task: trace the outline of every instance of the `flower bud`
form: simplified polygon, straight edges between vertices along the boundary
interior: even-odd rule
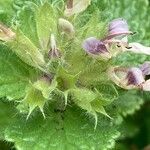
[[[60,57],[60,53],[58,49],[57,50],[56,40],[54,34],[51,34],[50,42],[51,44],[51,48],[48,54],[51,58],[53,58]]]
[[[150,75],[150,62],[148,61],[146,62],[140,66],[140,68],[144,76],[149,75]]]
[[[15,38],[15,33],[9,28],[1,24],[0,25],[0,40],[5,41],[5,42],[10,41],[14,38]]]
[[[82,46],[85,51],[89,54],[97,56],[100,55],[104,56],[108,58],[110,58],[110,56],[109,52],[106,47],[104,43],[102,41],[95,39],[97,38],[91,37],[87,39],[83,42]]]
[[[68,17],[73,15],[76,14],[77,14],[83,11],[90,5],[91,1],[92,0],[68,0],[67,3],[67,5],[64,13],[66,17],[67,15]]]
[[[71,36],[72,37],[73,36],[75,32],[74,27],[69,21],[62,18],[60,18],[58,23],[61,30],[65,33]]]

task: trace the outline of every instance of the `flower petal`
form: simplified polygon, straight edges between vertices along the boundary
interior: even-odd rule
[[[129,46],[131,48],[127,48],[126,51],[130,51],[134,53],[139,53],[143,54],[150,55],[150,47],[143,46],[142,44],[138,43],[130,43]]]
[[[110,67],[108,70],[108,75],[111,81],[112,81],[118,86],[124,89],[130,89],[133,87],[129,88],[129,86],[126,86],[127,81],[126,80],[127,70],[125,68],[115,67]]]
[[[145,82],[144,77],[142,71],[138,68],[134,67],[130,69],[129,70],[127,74],[127,77],[126,77],[128,81],[127,85],[128,84],[129,85],[133,85],[138,86],[144,82]]]
[[[94,37],[91,37],[87,39],[83,42],[82,46],[85,51],[90,54],[96,55],[107,54],[109,55],[109,51],[107,49],[105,45],[102,41],[98,40]]]
[[[148,61],[146,62],[140,66],[141,72],[142,70],[143,75],[150,75],[150,62]]]
[[[109,77],[114,83],[122,88],[127,89],[136,89],[140,87],[140,85],[144,83],[145,82],[142,72],[139,68],[131,68],[131,69],[119,67],[111,67],[110,69],[109,67],[108,73]]]
[[[148,80],[142,84],[142,90],[146,91],[150,91],[150,79]]]
[[[126,21],[127,20],[125,20],[121,18],[117,18],[119,19],[115,19],[110,22],[109,27],[107,39],[111,39],[112,38],[121,36],[122,39],[122,36],[130,34],[132,34],[131,30],[130,32],[128,26],[128,25]]]

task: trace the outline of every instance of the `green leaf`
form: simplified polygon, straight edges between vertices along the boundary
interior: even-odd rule
[[[27,114],[28,112],[27,120],[31,114],[36,107],[38,107],[42,113],[45,118],[44,110],[44,106],[48,100],[52,99],[52,95],[51,95],[54,90],[56,89],[57,83],[55,79],[54,78],[51,82],[48,77],[42,77],[42,78],[33,83],[29,83],[31,84],[27,87],[26,92],[25,98],[23,100],[17,107],[20,112],[23,113]]]
[[[1,99],[0,100],[0,119],[1,117],[0,122],[0,139],[4,139],[2,140],[6,139],[4,137],[4,131],[7,127],[8,126],[12,123],[11,122],[15,121],[16,118],[15,117],[16,110],[14,108],[14,104],[12,103],[8,103],[4,101]]]
[[[119,110],[121,113],[122,114],[125,116],[129,114],[133,114],[135,111],[139,110],[142,104],[143,104],[143,100],[140,96],[135,93],[137,92],[128,91],[130,92],[126,92],[124,95],[120,96],[120,97],[118,101],[120,108],[119,106]]]
[[[131,115],[135,113],[135,111],[139,110],[142,105],[144,101],[143,100],[140,96],[141,95],[138,95],[137,91],[132,90],[130,91],[121,91],[119,92],[120,94],[117,100],[114,101],[113,106],[117,108],[116,111],[118,113],[122,114],[124,116]]]
[[[72,108],[67,108],[65,112],[54,112],[53,108],[48,108],[47,112],[45,113],[47,114],[46,119],[43,119],[40,115],[36,115],[36,116],[31,118],[27,121],[23,120],[26,119],[19,116],[18,116],[16,122],[8,127],[5,132],[5,137],[7,141],[10,141],[15,142],[15,145],[18,150],[23,149],[21,150],[26,150],[27,146],[29,150],[53,150],[51,149],[60,150],[70,150],[85,149],[83,150],[99,149],[103,150],[105,149],[112,148],[114,145],[114,139],[116,139],[119,135],[119,134],[116,130],[116,128],[111,122],[106,119],[102,118],[97,127],[96,131],[94,131],[93,127],[93,123],[89,122],[89,120],[85,115],[81,115],[81,111],[75,107],[70,107]]]
[[[101,105],[105,106],[111,104],[114,100],[118,98],[118,92],[114,85],[113,84],[105,83],[101,83],[96,85],[94,86],[96,87],[94,87],[98,95],[99,95],[98,98],[100,101]]]
[[[97,122],[98,120],[97,113],[100,113],[110,118],[108,114],[106,112],[104,108],[102,102],[101,104],[101,99],[99,98],[99,94],[96,93],[88,89],[78,88],[76,88],[71,90],[71,94],[73,98],[72,99],[75,104],[85,110],[94,117],[95,121],[95,129],[97,126]]]
[[[34,83],[33,85],[37,90],[41,91],[44,98],[49,99],[51,92],[54,91],[57,85],[57,81],[54,79],[50,82],[49,80],[43,77],[44,78],[42,78]]]
[[[76,102],[80,101],[85,103],[89,103],[96,99],[98,95],[92,91],[88,89],[84,88],[85,89],[81,88],[75,88],[77,89],[72,89],[71,92],[74,98],[72,99]]]
[[[44,57],[37,47],[32,43],[30,39],[25,36],[24,33],[19,30],[18,30],[16,34],[16,38],[8,43],[8,45],[20,58],[21,59],[26,63],[27,63],[27,64],[40,69],[43,71],[44,71],[45,66],[45,62]]]
[[[121,139],[131,138],[134,137],[139,131],[138,125],[140,125],[135,122],[132,121],[134,120],[131,120],[128,116],[122,123],[119,127],[119,131],[121,132],[121,136],[118,138]]]
[[[3,23],[10,24],[11,22],[11,20],[14,14],[13,7],[12,9],[13,0],[1,0],[0,3],[0,22],[5,22]]]
[[[34,6],[37,6],[33,3],[29,3],[28,5],[28,3],[23,5],[19,4],[22,5],[19,7],[21,7],[18,13],[17,14],[15,21],[17,25],[18,23],[19,25],[18,24],[19,28],[25,35],[26,36],[38,47],[39,45],[39,41],[37,33],[36,23],[36,19],[35,14],[37,8]],[[23,3],[22,1],[21,3]]]
[[[52,34],[56,34],[57,24],[57,15],[55,11],[55,8],[48,3],[44,3],[44,5],[40,6],[37,11],[36,14],[36,19],[37,31],[40,42],[41,47],[45,52],[49,52],[48,51],[50,47],[49,43],[50,39],[50,35]]]
[[[46,97],[45,99],[42,92],[31,85],[26,91],[26,95],[24,99],[23,98],[23,103],[24,107],[27,106],[29,107],[29,112],[27,118],[28,119],[32,112],[36,107],[40,107],[39,108],[45,118],[45,115],[43,109],[44,106],[47,100]],[[23,111],[20,107],[20,112],[24,112]]]
[[[80,75],[80,82],[84,85],[88,86],[91,85],[95,85],[100,82],[104,81],[105,83],[108,79],[107,70],[110,64],[108,62],[102,61],[97,61],[93,59],[92,61],[87,64],[86,65],[86,66]],[[82,51],[84,51],[83,49]]]
[[[78,74],[84,70],[90,63],[91,59],[88,58],[90,57],[87,57],[84,51],[83,49],[82,51],[81,44],[82,46],[82,41],[78,41],[74,40],[70,42],[69,42],[67,46],[63,49],[65,49],[65,58],[66,64],[69,64],[66,66],[66,70],[72,74]]]
[[[95,100],[91,102],[92,109],[96,112],[100,113],[108,117],[109,118],[111,118],[106,112],[102,104],[101,104],[100,100]]]
[[[9,51],[7,47],[0,45],[0,73],[0,97],[6,97],[11,100],[14,99],[19,99],[25,96],[25,89],[29,82],[29,80],[32,80],[32,78],[36,77],[38,73],[35,70],[28,66],[24,63],[14,54],[10,51]]]
[[[96,8],[96,11],[92,14],[88,16],[90,16],[88,21],[84,24],[83,25],[79,24],[82,22],[78,21],[81,19],[79,15],[78,19],[77,17],[75,21],[77,28],[78,26],[77,34],[79,39],[80,38],[85,39],[90,37],[103,38],[106,34],[106,23],[103,21],[102,20],[100,17],[100,13]]]
[[[75,88],[75,85],[77,81],[78,75],[72,75],[67,72],[64,68],[60,67],[59,66],[56,77],[58,84],[58,88],[63,91],[65,91],[69,89]]]

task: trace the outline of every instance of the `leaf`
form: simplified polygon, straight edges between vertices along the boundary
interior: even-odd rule
[[[27,63],[27,64],[40,69],[43,71],[45,67],[45,62],[44,57],[37,47],[32,43],[30,39],[25,36],[24,33],[19,30],[18,30],[16,34],[16,38],[7,44],[20,58],[21,59],[26,63]]]
[[[16,110],[14,108],[14,104],[12,103],[5,102],[4,100],[0,99],[0,119],[1,117],[0,122],[0,139],[3,139],[4,141],[4,131],[7,127],[8,126],[12,123],[11,122],[15,121],[15,116]]]
[[[36,20],[35,15],[36,9],[37,9],[35,4],[33,3],[28,3],[30,4],[26,3],[28,4],[20,4],[21,6],[19,7],[21,7],[18,13],[17,14],[15,21],[17,25],[18,23],[19,25],[18,24],[19,28],[25,35],[26,36],[38,47],[39,47],[39,41],[37,33]],[[22,2],[20,3],[24,3],[26,2]]]
[[[24,108],[26,104],[29,108],[29,110],[27,118],[28,119],[32,112],[36,107],[40,107],[39,108],[42,113],[45,119],[45,115],[43,109],[43,108],[47,100],[48,99],[44,98],[42,91],[41,91],[37,89],[31,85],[26,91],[26,95],[24,99],[23,98],[23,102]],[[20,112],[24,112],[23,111],[20,107]]]
[[[74,88],[76,89],[72,89],[71,92],[74,98],[74,101],[80,101],[85,103],[89,103],[96,99],[98,96],[97,94],[90,90],[85,88]]]
[[[124,122],[119,126],[119,131],[121,132],[121,136],[118,138],[121,139],[131,138],[134,137],[139,131],[139,130],[138,126],[136,122],[132,122],[134,121],[132,120],[128,117],[127,116],[126,120],[122,121]]]
[[[136,91],[134,91],[130,90],[132,91],[127,91],[121,92],[121,91],[119,92],[120,94],[117,100],[113,102],[115,103],[113,105],[118,108],[117,109],[116,111],[124,116],[131,115],[135,113],[135,111],[139,110],[143,103],[143,99],[138,94]]]
[[[75,23],[78,28],[77,33],[79,38],[85,39],[91,37],[99,38],[100,39],[104,38],[104,37],[106,34],[106,28],[107,30],[106,26],[107,27],[105,22],[101,19],[100,14],[100,10],[99,12],[96,8],[96,11],[90,15],[89,14],[90,18],[89,16],[88,21],[85,22],[87,23],[81,24],[82,22],[80,20],[82,16],[77,17],[75,21]]]
[[[108,79],[107,70],[110,64],[107,62],[103,61],[99,61],[91,60],[92,61],[88,63],[90,64],[86,64],[86,66],[80,75],[80,81],[82,84],[87,86],[92,85],[96,85],[96,84],[104,81],[105,83]]]
[[[28,112],[27,119],[28,119],[31,114],[32,113],[34,109],[38,107],[42,113],[45,119],[44,108],[44,106],[48,100],[52,99],[52,92],[56,89],[57,83],[55,79],[52,80],[52,81],[47,77],[41,77],[40,79],[33,83],[29,83],[31,84],[27,87],[25,92],[26,94],[24,98],[21,103],[17,106],[17,108],[20,112],[21,113],[27,114]]]
[[[95,101],[91,102],[91,107],[92,105],[93,110],[106,116],[111,119],[112,119],[106,112],[103,106],[100,101],[101,100],[93,100]]]
[[[85,115],[81,115],[82,112],[78,109],[75,107],[71,107],[73,108],[68,108],[67,107],[66,112],[54,112],[53,108],[48,108],[46,113],[47,115],[46,119],[43,120],[42,116],[36,115],[37,116],[31,118],[27,121],[23,120],[26,119],[19,116],[17,117],[17,121],[13,124],[10,125],[5,131],[5,137],[7,141],[10,141],[15,142],[15,145],[18,150],[23,149],[21,150],[25,150],[28,146],[28,150],[35,150],[40,149],[45,150],[49,150],[53,149],[58,150],[70,150],[85,149],[83,150],[99,149],[103,150],[114,146],[114,139],[116,139],[117,138],[119,134],[116,130],[115,126],[113,126],[111,122],[106,119],[102,119],[98,126],[97,127],[96,131],[94,131],[93,126],[93,124],[89,122]]]
[[[98,120],[97,113],[100,113],[110,118],[111,118],[106,112],[103,106],[103,104],[100,99],[99,94],[88,89],[78,88],[74,88],[76,89],[72,89],[70,93],[71,93],[73,102],[78,106],[85,110],[91,115],[94,117],[95,121],[95,128],[96,130]]]
[[[50,48],[49,42],[50,40],[50,35],[52,34],[56,34],[57,24],[57,15],[55,11],[55,7],[54,9],[49,3],[44,3],[44,5],[40,6],[37,11],[36,14],[36,19],[37,31],[40,42],[41,48],[47,53]]]
[[[65,91],[69,89],[75,88],[75,83],[76,85],[78,75],[75,75],[75,76],[71,74],[70,74],[64,69],[65,68],[59,67],[57,72],[56,79],[58,82],[58,88],[63,91]]]
[[[6,97],[10,100],[20,99],[20,98],[24,97],[25,93],[25,89],[29,82],[29,80],[32,80],[32,78],[36,77],[38,73],[33,69],[27,65],[22,62],[17,56],[10,51],[9,50],[7,47],[0,45],[0,73],[0,97]]]
[[[14,12],[12,8],[13,0],[1,0],[0,3],[0,22],[3,22],[7,24],[10,24],[10,20],[11,20],[14,14]]]
[[[88,58],[83,50],[82,51],[81,44],[82,44],[81,41],[73,41],[69,42],[68,46],[65,47],[65,53],[66,51],[65,58],[66,62],[68,65],[66,66],[66,70],[72,74],[78,74],[84,70],[90,62],[89,57]]]
[[[114,85],[113,84],[105,83],[102,83],[95,85],[95,87],[94,87],[96,91],[97,92],[98,92],[97,94],[99,95],[98,98],[100,101],[101,105],[105,106],[111,104],[114,100],[118,98],[118,92]]]
[[[44,98],[49,99],[51,92],[54,91],[57,85],[57,81],[54,79],[50,82],[49,80],[43,77],[43,78],[37,81],[33,84],[33,88],[34,87],[40,91],[41,91]]]

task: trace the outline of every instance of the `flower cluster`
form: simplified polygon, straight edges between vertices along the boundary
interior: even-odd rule
[[[127,21],[121,18],[120,18],[112,20],[109,24],[107,36],[103,39],[99,40],[94,37],[90,37],[83,41],[83,42],[82,46],[86,53],[88,53],[90,56],[98,58],[109,59],[116,56],[119,53],[126,51],[130,51],[134,53],[142,53],[148,55],[150,55],[150,47],[146,47],[138,43],[128,43],[128,35],[130,35],[135,34],[131,31],[130,31],[128,26]],[[145,80],[146,76],[150,74],[150,62],[145,62],[144,64],[138,67],[125,68],[119,67],[112,67],[108,69],[108,74],[111,80],[116,84],[121,87],[125,89],[129,89],[138,88],[142,89],[145,91],[149,91],[150,89],[150,80]]]

